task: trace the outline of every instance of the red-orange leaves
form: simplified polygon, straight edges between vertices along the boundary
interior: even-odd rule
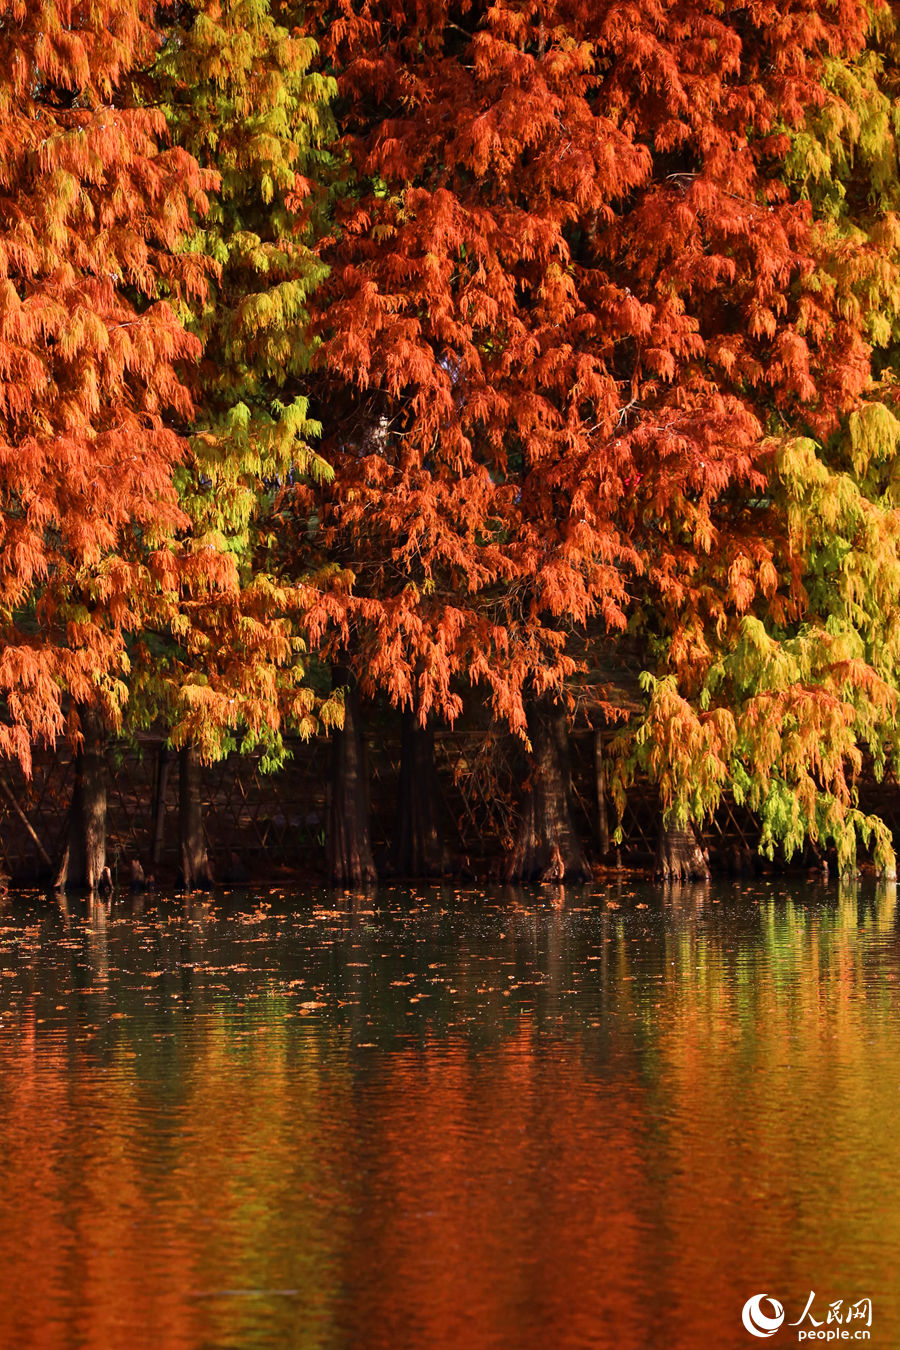
[[[191,404],[176,369],[197,352],[167,299],[198,290],[204,282],[197,262],[176,253],[192,209],[205,209],[207,181],[191,156],[165,147],[162,114],[129,106],[120,89],[129,71],[152,58],[157,42],[149,0],[22,3],[0,2],[0,564],[0,753],[17,755],[25,764],[34,737],[52,738],[63,728],[62,698],[66,690],[82,702],[100,694],[114,707],[123,694],[114,678],[124,670],[124,634],[164,606],[172,572],[159,548],[182,522],[171,478],[183,446],[165,419],[188,417]]]
[[[343,143],[354,170],[340,201],[330,280],[317,296],[326,452],[337,473],[331,488],[297,495],[304,535],[355,581],[339,593],[347,620],[336,643],[352,638],[363,683],[385,687],[396,701],[453,712],[441,691],[490,668],[495,708],[522,726],[522,684],[557,684],[583,652],[585,633],[620,630],[638,605],[670,640],[673,655],[707,653],[758,602],[781,615],[798,599],[791,576],[780,596],[774,559],[784,531],[764,505],[772,426],[801,422],[827,432],[858,397],[869,371],[863,324],[820,278],[832,263],[806,202],[792,200],[782,175],[792,129],[823,102],[822,61],[863,45],[868,11],[856,0],[721,4],[713,0],[498,0],[492,4],[424,0],[412,10],[394,0],[337,0],[320,37],[339,78]],[[441,621],[451,603],[458,616],[450,642]],[[471,653],[487,639],[483,662]],[[445,679],[424,678],[438,664]]]

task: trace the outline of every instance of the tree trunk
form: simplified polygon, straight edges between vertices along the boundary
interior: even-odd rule
[[[610,836],[608,815],[606,769],[601,730],[597,729],[594,734],[595,766],[596,795],[597,799],[597,841],[601,858],[606,858],[610,851]]]
[[[403,713],[398,816],[394,855],[395,870],[400,876],[411,878],[437,878],[448,872],[448,859],[442,831],[440,794],[434,758],[434,731],[430,723],[422,728],[412,710]]]
[[[362,886],[377,879],[370,843],[368,786],[358,691],[351,673],[343,668],[335,668],[334,685],[346,687],[343,729],[333,734],[330,794],[327,827],[327,871],[330,884],[338,886]]]
[[[166,796],[171,758],[168,746],[163,742],[158,748],[155,781],[151,850],[151,864],[155,873],[159,868],[163,849],[166,806]]]
[[[200,759],[195,747],[189,744],[182,748],[179,754],[179,829],[182,881],[186,891],[209,889],[214,883],[208,852],[202,814]]]
[[[697,840],[692,826],[682,827],[667,825],[663,822],[660,829],[655,875],[665,881],[678,883],[708,879],[709,875],[707,859]]]
[[[112,889],[112,880],[106,861],[106,825],[107,795],[105,754],[106,726],[101,714],[94,709],[83,706],[78,709],[83,739],[75,761],[75,782],[69,814],[66,841],[55,884],[57,889],[84,888],[90,892]]]
[[[567,718],[564,706],[547,695],[528,706],[528,730],[533,752],[530,787],[516,845],[507,865],[506,879],[511,882],[587,880],[591,875],[581,844],[572,822],[570,806],[571,781]]]

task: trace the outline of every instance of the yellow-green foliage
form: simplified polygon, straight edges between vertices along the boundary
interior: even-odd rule
[[[864,318],[870,340],[876,348],[886,347],[900,336],[900,281],[896,267],[900,256],[900,181],[897,170],[897,153],[900,140],[900,46],[894,13],[887,6],[873,8],[869,45],[854,58],[830,58],[824,63],[822,107],[811,111],[802,127],[791,131],[792,148],[786,159],[785,177],[800,198],[810,200],[825,238],[832,242],[830,271],[811,279],[811,284],[838,286],[846,315],[855,310]],[[840,241],[864,246],[841,251]]]
[[[700,821],[714,810],[726,790],[759,814],[762,824],[761,848],[771,855],[777,844],[789,855],[807,840],[833,842],[841,867],[852,867],[859,841],[872,848],[882,869],[895,867],[890,833],[882,822],[859,811],[856,780],[867,763],[879,777],[900,747],[900,429],[894,372],[900,335],[900,100],[897,24],[889,8],[873,8],[868,45],[853,57],[830,57],[823,63],[821,102],[809,108],[804,124],[784,128],[790,144],[784,167],[785,182],[796,200],[810,203],[819,245],[816,265],[785,303],[797,302],[804,330],[803,307],[821,324],[821,300],[829,304],[831,329],[816,331],[834,346],[836,365],[844,349],[841,325],[867,334],[871,366],[838,421],[822,418],[816,405],[772,408],[768,483],[750,510],[768,520],[771,556],[736,559],[730,573],[745,578],[741,603],[726,596],[712,624],[699,615],[665,654],[679,675],[646,675],[647,713],[637,734],[622,740],[618,792],[638,766],[658,781],[665,811],[674,819]],[[684,651],[694,653],[694,679],[685,676]],[[757,584],[765,565],[770,583]]]
[[[642,767],[659,785],[664,808],[673,819],[700,821],[714,812],[726,790],[761,816],[761,848],[771,855],[777,843],[789,857],[807,839],[834,842],[842,868],[854,865],[858,840],[874,847],[877,863],[887,871],[894,867],[890,833],[880,821],[858,811],[855,783],[866,753],[880,777],[889,754],[900,748],[896,719],[900,702],[900,520],[895,484],[900,422],[886,405],[872,402],[850,416],[833,458],[846,460],[846,468],[830,466],[821,447],[808,437],[786,438],[774,458],[769,487],[786,527],[784,576],[791,562],[802,567],[796,623],[775,622],[761,595],[736,626],[720,625],[717,651],[709,650],[702,681],[693,697],[686,696],[675,677],[643,676],[649,706],[637,734],[624,741],[617,779],[619,799],[634,768]]]
[[[230,565],[234,583],[225,602],[201,585],[184,595],[180,622],[166,635],[146,635],[133,675],[137,716],[148,719],[164,708],[175,744],[191,739],[208,759],[232,749],[240,732],[245,748],[262,742],[268,762],[276,763],[282,754],[281,729],[286,724],[306,736],[341,712],[337,703],[322,705],[307,685],[305,644],[296,622],[302,587],[269,577],[265,569],[272,500],[280,484],[300,478],[326,479],[331,471],[311,445],[321,428],[310,416],[303,383],[312,351],[306,302],[327,272],[314,253],[322,205],[313,179],[328,151],[332,81],[310,70],[316,45],[295,26],[302,17],[265,0],[198,0],[177,10],[143,94],[164,107],[174,140],[218,175],[218,188],[185,247],[206,259],[213,278],[205,296],[182,316],[204,344],[190,438],[192,455],[177,477],[181,503],[192,520],[191,545],[198,557],[218,554]]]
[[[312,39],[282,26],[274,19],[270,0],[203,0],[193,7],[192,21],[172,27],[155,78],[167,98],[169,122],[178,141],[221,176],[221,185],[189,246],[216,262],[219,279],[191,320],[204,342],[202,400],[196,425],[193,494],[186,489],[199,534],[220,529],[241,551],[250,548],[249,524],[257,512],[261,484],[292,475],[328,476],[328,467],[308,443],[321,429],[309,417],[302,381],[312,352],[306,301],[326,273],[314,250],[318,206],[312,178],[328,149],[333,82],[309,69],[316,50]]]

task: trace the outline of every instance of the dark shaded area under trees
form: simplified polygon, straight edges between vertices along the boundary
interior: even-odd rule
[[[515,738],[489,730],[482,716],[452,730],[444,726],[420,728],[412,717],[351,698],[352,732],[289,745],[290,757],[281,771],[261,774],[256,757],[236,754],[214,765],[201,763],[194,748],[175,754],[150,733],[131,749],[95,725],[88,746],[77,754],[38,754],[30,784],[7,767],[0,795],[0,867],[18,884],[62,882],[72,891],[88,888],[88,874],[74,870],[86,819],[104,845],[108,880],[94,861],[96,884],[126,887],[191,887],[277,881],[364,889],[377,880],[555,883],[632,869],[674,884],[716,873],[748,875],[787,866],[782,855],[770,861],[758,854],[759,821],[729,802],[702,835],[662,825],[656,788],[640,779],[628,789],[621,843],[612,838],[619,817],[611,798],[597,796],[597,741],[603,743],[605,764],[615,731],[576,724],[571,733],[551,701],[546,721],[531,713],[537,755],[532,758]],[[863,781],[863,804],[900,826],[900,787]],[[839,867],[833,851],[808,849],[794,856],[789,866],[817,873]],[[59,851],[69,848],[65,879],[58,865]]]

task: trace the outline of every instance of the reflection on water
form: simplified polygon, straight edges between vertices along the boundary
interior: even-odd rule
[[[900,968],[895,889],[841,892],[759,883],[670,893],[624,885],[553,892],[386,891],[356,900],[286,892],[62,907],[37,897],[0,912],[0,1343],[21,1350],[207,1350],[279,1347],[409,1350],[747,1346],[740,1308],[753,1293],[777,1296],[794,1322],[815,1290],[814,1315],[824,1324],[829,1303],[873,1299],[871,1345],[900,1345],[896,1250],[900,1241],[897,1118],[900,1101]],[[783,1328],[769,1344],[797,1344],[797,1331]]]

